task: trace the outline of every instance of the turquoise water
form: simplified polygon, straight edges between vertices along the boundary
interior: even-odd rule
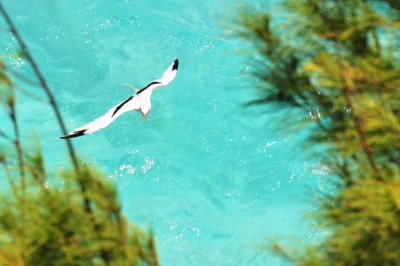
[[[294,236],[305,242],[315,240],[318,234],[310,229],[311,220],[303,220],[303,214],[312,212],[318,207],[313,200],[313,191],[325,188],[325,169],[316,158],[310,159],[298,145],[303,142],[303,135],[280,134],[274,126],[278,110],[264,106],[243,107],[243,103],[255,97],[251,86],[257,81],[246,73],[251,68],[237,51],[245,48],[243,43],[227,36],[230,30],[225,28],[220,18],[233,13],[235,5],[212,0],[194,1],[112,1],[22,0],[16,1],[2,1],[22,35],[55,94],[68,129],[71,130],[92,120],[131,95],[131,89],[120,85],[128,82],[139,89],[160,76],[176,57],[181,61],[176,79],[168,85],[155,91],[152,97],[152,110],[144,124],[138,112],[124,114],[108,127],[94,134],[72,140],[74,145],[86,163],[97,166],[118,186],[125,213],[130,219],[146,228],[154,228],[161,265],[284,265],[283,261],[258,249],[268,236],[278,240]],[[26,137],[34,129],[40,136],[48,165],[60,167],[65,165],[67,154],[64,141],[57,139],[61,134],[51,109],[22,94],[19,101],[19,115]],[[24,60],[12,58],[8,62],[12,68],[31,77],[31,71]],[[1,49],[11,51],[15,50],[15,42],[6,37]],[[39,89],[21,82],[21,87],[43,96]],[[8,128],[5,122],[1,128]]]

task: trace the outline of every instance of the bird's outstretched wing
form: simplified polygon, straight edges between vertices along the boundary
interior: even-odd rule
[[[102,116],[85,125],[75,129],[71,132],[65,136],[61,136],[62,139],[73,138],[78,137],[84,135],[90,134],[103,128],[107,126],[112,122],[119,116],[124,113],[131,110],[135,110],[139,108],[138,97],[131,96],[123,102],[115,106]]]
[[[151,82],[146,86],[137,92],[137,94],[140,94],[146,91],[146,92],[151,91],[162,86],[165,86],[169,84],[175,77],[178,69],[179,63],[178,59],[175,59],[173,63],[165,70],[161,78],[155,80]]]
[[[175,59],[173,63],[165,70],[162,76],[158,81],[160,81],[164,86],[169,84],[175,77],[176,76],[179,64],[179,63],[178,59]]]

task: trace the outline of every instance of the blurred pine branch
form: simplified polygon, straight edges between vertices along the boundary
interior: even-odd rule
[[[101,173],[79,161],[69,140],[67,144],[73,169],[65,169],[56,174],[54,169],[47,170],[38,135],[31,144],[21,135],[19,122],[16,86],[9,74],[31,84],[36,84],[44,90],[48,99],[44,100],[29,91],[29,96],[43,104],[50,104],[54,111],[61,130],[66,133],[62,118],[53,95],[37,65],[0,1],[0,11],[9,28],[9,33],[14,36],[21,50],[19,55],[29,62],[38,81],[34,81],[13,70],[7,69],[6,63],[0,62],[0,102],[12,125],[13,133],[0,131],[0,166],[2,170],[3,185],[0,195],[0,265],[151,265],[158,265],[157,253],[155,247],[154,237],[151,232],[147,233],[127,220],[122,214],[116,188]],[[23,93],[28,91],[19,88]]]
[[[277,244],[271,248],[287,259],[295,262],[299,265],[400,265],[400,77],[399,50],[400,36],[400,1],[380,0],[285,0],[281,6],[286,14],[284,23],[277,23],[273,14],[248,6],[240,9],[236,35],[253,44],[257,51],[257,57],[252,59],[253,74],[263,82],[258,88],[259,98],[248,104],[275,104],[289,113],[298,110],[303,118],[300,123],[294,118],[291,122],[300,130],[306,125],[313,125],[314,130],[308,136],[308,145],[319,147],[332,174],[340,178],[335,194],[321,199],[322,206],[316,218],[330,236],[316,244],[292,250]],[[285,116],[286,122],[291,116]]]

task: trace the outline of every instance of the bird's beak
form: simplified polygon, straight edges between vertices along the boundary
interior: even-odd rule
[[[143,123],[145,121],[147,114],[148,113],[144,114],[143,115]]]

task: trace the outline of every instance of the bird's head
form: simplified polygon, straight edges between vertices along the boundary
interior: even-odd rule
[[[143,107],[139,109],[139,111],[142,115],[143,117],[143,121],[145,121],[146,117],[150,111],[152,109],[150,108],[145,108]]]

